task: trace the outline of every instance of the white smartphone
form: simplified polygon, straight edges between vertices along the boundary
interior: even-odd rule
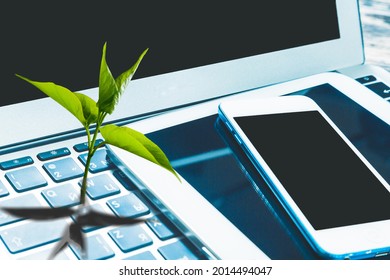
[[[283,97],[236,100],[219,104],[219,116],[262,177],[312,246],[322,257],[336,259],[359,259],[387,255],[390,250],[390,186],[343,134],[314,101],[304,96],[288,96]]]

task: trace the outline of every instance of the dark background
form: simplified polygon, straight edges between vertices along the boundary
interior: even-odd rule
[[[65,86],[74,91],[97,86],[102,47],[104,42],[108,41],[107,60],[115,77],[132,65],[145,48],[151,48],[134,78],[139,78],[227,60],[340,37],[339,36],[333,0],[319,1],[261,1],[261,5],[256,1],[119,1],[13,1],[7,0],[2,2],[0,10],[1,44],[0,80],[1,84],[0,105],[41,97],[40,93],[29,85],[14,76],[15,72],[37,81],[51,81]]]

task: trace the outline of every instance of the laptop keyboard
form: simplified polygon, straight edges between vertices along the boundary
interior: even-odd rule
[[[370,89],[383,98],[388,101],[390,101],[390,86],[389,86],[378,80],[375,76],[370,75],[368,76],[363,77],[356,79],[356,80]]]
[[[59,143],[48,144],[42,147],[36,147],[0,156],[0,258],[25,259],[48,259],[56,245],[64,236],[65,229],[72,223],[76,221],[75,217],[43,220],[30,220],[13,216],[1,211],[1,207],[37,207],[48,208],[76,207],[79,205],[80,183],[86,158],[87,145],[82,137],[71,140],[66,140]],[[86,250],[81,250],[76,243],[72,242],[56,256],[56,259],[131,259],[135,260],[156,259],[198,259],[203,258],[199,251],[193,247],[185,237],[151,204],[128,178],[111,163],[107,156],[105,147],[98,149],[93,158],[90,166],[87,193],[90,206],[94,211],[119,217],[136,218],[143,218],[142,222],[133,225],[109,226],[108,227],[83,225],[82,229]]]

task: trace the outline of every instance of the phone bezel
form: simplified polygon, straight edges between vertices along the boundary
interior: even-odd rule
[[[289,96],[263,99],[259,102],[253,99],[231,102],[222,103],[218,109],[223,120],[231,129],[232,133],[251,160],[253,165],[259,170],[263,177],[267,182],[278,199],[294,221],[308,239],[315,249],[322,255],[332,258],[369,257],[389,250],[390,244],[387,238],[390,233],[390,220],[341,227],[321,230],[315,230],[268,165],[249,140],[234,119],[235,117],[257,115],[308,111],[313,110],[318,111],[344,141],[357,155],[385,187],[390,191],[390,187],[387,183],[381,176],[361,154],[316,103],[309,98],[304,96]]]

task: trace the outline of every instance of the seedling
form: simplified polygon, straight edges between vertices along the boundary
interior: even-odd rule
[[[78,119],[84,128],[87,136],[88,150],[84,173],[81,186],[80,203],[84,204],[86,200],[86,195],[87,181],[91,160],[97,150],[103,146],[108,144],[118,147],[152,162],[168,170],[180,180],[163,151],[154,143],[141,133],[128,127],[120,127],[114,124],[103,125],[106,116],[113,113],[121,95],[122,95],[148,50],[147,48],[140,56],[134,65],[114,79],[106,61],[106,48],[107,44],[104,44],[100,68],[99,85],[99,98],[97,102],[92,99],[85,94],[73,92],[65,87],[49,82],[43,82],[33,81],[20,75],[16,75],[22,79],[33,85],[50,97],[66,109]],[[104,139],[104,141],[95,146],[99,131]]]
[[[166,169],[180,180],[179,176],[172,167],[168,159],[162,150],[154,143],[143,134],[128,127],[121,127],[114,124],[103,125],[106,116],[113,113],[119,100],[148,50],[147,48],[139,57],[135,64],[116,78],[113,77],[106,61],[106,52],[107,44],[104,44],[103,49],[100,68],[99,85],[99,94],[97,102],[83,93],[74,92],[64,87],[51,82],[43,82],[33,81],[20,75],[16,75],[31,84],[40,90],[54,100],[71,113],[74,117],[78,119],[85,130],[88,146],[87,156],[81,185],[80,196],[80,203],[83,207],[86,203],[86,195],[88,175],[92,157],[98,149],[107,144],[121,148],[156,164]],[[83,250],[84,244],[80,227],[87,225],[131,224],[139,222],[139,219],[126,219],[95,212],[93,210],[85,211],[81,211],[82,207],[75,209],[25,209],[27,208],[18,209],[12,208],[2,209],[14,215],[37,220],[67,217],[71,215],[76,216],[76,223],[71,224],[62,239],[53,252],[51,257],[53,257],[70,242],[76,242]],[[96,142],[99,132],[104,140],[98,144]]]

